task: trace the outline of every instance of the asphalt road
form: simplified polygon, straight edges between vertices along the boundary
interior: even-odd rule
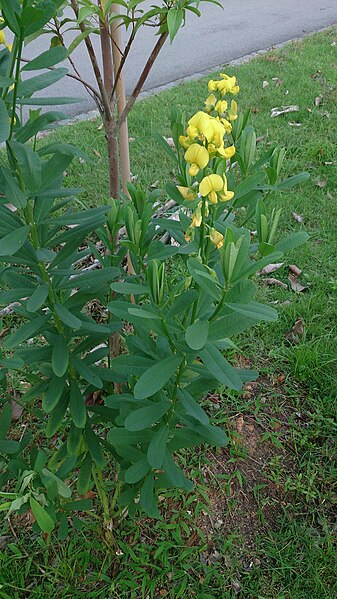
[[[337,22],[337,0],[222,0],[224,10],[210,3],[201,3],[202,18],[190,13],[185,26],[178,34],[172,45],[168,42],[161,52],[146,83],[144,90],[149,90],[202,71],[208,70],[256,51],[261,50],[333,24]],[[131,91],[155,41],[152,29],[147,28],[141,31],[127,62],[125,74],[127,93]],[[81,98],[78,104],[62,107],[63,111],[73,114],[89,111],[94,108],[94,104],[80,85],[68,77],[50,87],[47,93],[51,95],[75,95]],[[84,79],[94,85],[94,76],[87,56],[85,46],[83,42],[72,55]],[[29,58],[48,48],[48,39],[46,37],[28,45],[24,53],[25,58]],[[154,1],[146,0],[142,6],[150,6]],[[98,40],[96,36],[95,44],[98,49]]]

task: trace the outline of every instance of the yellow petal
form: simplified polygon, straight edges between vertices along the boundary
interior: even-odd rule
[[[211,175],[204,177],[200,183],[199,190],[202,196],[205,197],[213,191],[217,192],[223,189],[223,180],[221,176],[217,174],[211,174]]]
[[[177,188],[183,197],[183,198],[188,200],[193,201],[197,196],[196,192],[195,192],[189,187],[177,186]]]
[[[212,228],[210,232],[210,239],[217,249],[219,249],[223,246],[224,240],[224,236],[213,228]]]
[[[205,168],[209,161],[209,156],[208,152],[205,147],[195,143],[190,145],[185,154],[185,159],[188,163],[192,164],[196,164],[200,168]]]

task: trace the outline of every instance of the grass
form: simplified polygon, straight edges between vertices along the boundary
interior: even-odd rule
[[[250,107],[262,150],[273,140],[287,148],[284,176],[307,170],[312,178],[300,188],[271,199],[274,204],[283,207],[281,231],[295,230],[301,227],[291,216],[292,211],[301,215],[311,240],[288,258],[302,270],[301,280],[309,289],[297,294],[288,290],[260,285],[259,294],[264,301],[277,303],[279,322],[255,328],[253,333],[239,338],[240,355],[260,370],[260,381],[249,386],[244,395],[214,395],[212,414],[215,421],[229,428],[232,442],[228,451],[180,457],[196,482],[195,491],[188,495],[168,494],[164,519],[156,522],[145,520],[125,521],[116,532],[117,548],[109,551],[91,523],[62,542],[55,541],[48,548],[41,538],[37,538],[26,521],[18,522],[9,543],[0,556],[0,598],[98,597],[103,598],[184,597],[202,599],[233,598],[250,599],[329,599],[337,596],[336,557],[334,513],[337,501],[335,444],[336,428],[335,398],[336,294],[337,285],[335,248],[337,139],[336,114],[337,87],[336,50],[337,32],[334,28],[266,54],[226,72],[237,75],[241,89],[239,100],[242,109]],[[156,143],[154,132],[169,135],[169,112],[173,103],[191,115],[204,101],[206,92],[205,79],[184,84],[138,103],[129,120],[133,173],[146,188],[155,183],[162,187],[172,176],[172,168]],[[89,153],[92,160],[86,164],[74,164],[68,172],[68,184],[87,189],[82,199],[88,205],[100,204],[107,195],[107,182],[104,137],[98,119],[58,130],[56,138],[74,143]],[[298,344],[289,343],[285,336],[299,318],[303,320],[304,330]],[[285,105],[299,105],[299,111],[274,118],[270,117],[271,107]],[[286,264],[275,276],[285,281],[288,269]]]

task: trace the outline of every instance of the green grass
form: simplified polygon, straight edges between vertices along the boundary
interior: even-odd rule
[[[291,215],[292,210],[303,217],[303,225],[310,235],[310,241],[291,255],[287,263],[275,276],[286,281],[288,264],[295,263],[303,272],[300,278],[309,289],[300,294],[276,287],[259,286],[259,295],[264,301],[275,302],[279,312],[279,322],[261,326],[239,340],[240,351],[262,375],[258,385],[244,395],[224,396],[220,408],[215,404],[212,413],[216,422],[229,427],[235,442],[238,415],[243,414],[254,426],[250,434],[258,439],[253,459],[247,459],[247,452],[233,442],[228,455],[197,452],[192,456],[180,456],[196,483],[196,490],[189,495],[168,494],[165,518],[161,521],[127,520],[115,531],[117,546],[111,550],[102,542],[99,531],[90,524],[81,531],[74,530],[66,542],[54,542],[49,548],[24,525],[15,526],[17,536],[0,555],[0,598],[98,597],[105,598],[181,597],[203,599],[231,598],[254,599],[332,599],[337,596],[335,511],[337,500],[335,382],[336,360],[336,292],[337,288],[335,232],[336,228],[337,146],[336,106],[337,92],[336,45],[337,29],[330,29],[225,71],[238,76],[240,87],[239,104],[243,110],[250,107],[262,150],[272,141],[286,146],[287,152],[283,175],[288,176],[306,169],[312,178],[299,188],[270,199],[272,205],[282,206],[281,232],[300,229]],[[156,131],[169,136],[169,109],[174,103],[190,115],[200,107],[206,96],[206,79],[184,84],[138,103],[129,119],[132,168],[140,183],[147,187],[156,182],[163,187],[173,176],[172,168],[153,137]],[[99,204],[108,195],[104,135],[98,119],[58,130],[56,138],[74,143],[87,152],[92,160],[86,164],[75,163],[68,171],[67,184],[87,189],[82,199],[87,205]],[[300,317],[304,322],[304,333],[298,344],[289,344],[284,336]],[[270,118],[271,107],[294,104],[300,107],[299,112]],[[223,522],[218,528],[210,525],[221,518]],[[258,520],[247,518],[255,510]],[[249,521],[251,529],[245,529],[245,517]],[[219,460],[224,470],[216,468]],[[318,106],[314,99],[321,96]],[[300,127],[290,125],[294,120]]]

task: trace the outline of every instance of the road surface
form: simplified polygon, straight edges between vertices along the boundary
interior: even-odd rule
[[[337,0],[222,0],[223,10],[210,3],[201,3],[202,18],[189,12],[185,26],[179,33],[171,46],[168,42],[161,52],[143,89],[150,90],[184,77],[213,68],[256,51],[261,50],[333,24],[337,22]],[[152,28],[145,28],[139,34],[127,62],[125,74],[127,93],[131,91],[155,41]],[[61,107],[70,115],[88,111],[95,107],[83,88],[76,82],[66,77],[47,90],[48,95],[72,95],[80,97],[79,103]],[[86,52],[85,44],[82,42],[73,55],[74,60],[85,79],[94,85],[94,76]],[[44,37],[28,45],[24,53],[25,58],[29,58],[48,48],[48,38]],[[152,5],[152,0],[147,0],[141,5],[145,7]],[[95,46],[98,48],[98,39],[95,35]]]

